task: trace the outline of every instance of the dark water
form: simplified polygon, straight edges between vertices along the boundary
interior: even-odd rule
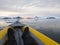
[[[54,40],[59,43],[60,43],[60,19],[37,19],[39,20],[33,19],[28,19],[30,20],[26,19],[24,20],[21,21],[21,22],[30,26],[36,29],[40,32],[44,34],[50,38]]]
[[[60,43],[60,19],[23,19],[23,20],[20,20],[21,23],[31,26],[33,28],[44,34],[50,38],[54,40],[57,42]],[[0,27],[6,27],[7,25],[10,25],[11,23],[14,23],[17,20],[13,19],[13,22],[12,22],[11,18],[10,21],[8,20],[9,23],[6,23],[6,20],[4,20],[2,21],[1,19],[0,22],[1,22],[0,24]],[[3,22],[3,23],[2,22]],[[11,22],[11,23],[10,22]],[[1,24],[2,23],[2,24]]]

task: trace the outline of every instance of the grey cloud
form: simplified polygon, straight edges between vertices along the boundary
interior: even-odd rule
[[[54,8],[60,8],[60,0],[0,0],[0,10],[7,11],[20,12],[20,13],[23,12],[23,13],[27,11],[28,12],[26,9],[28,8],[28,10],[30,9],[27,7],[30,7],[34,9],[35,7],[40,8],[51,8],[49,7]],[[27,14],[21,14],[24,15],[40,15],[40,13],[38,12],[34,14],[29,14],[31,13]],[[56,16],[58,14],[57,12]],[[50,14],[53,15],[55,14]],[[35,11],[36,11],[36,10],[35,9]],[[48,12],[47,11],[47,13],[48,13]]]
[[[41,7],[47,7],[45,6],[49,7],[47,6],[51,7],[57,5],[59,6],[60,4],[60,0],[0,0],[0,7],[6,8],[4,7],[6,7],[10,9],[9,7],[11,7],[15,5],[18,6],[22,6],[22,7],[26,5],[28,6],[32,6]]]
[[[22,9],[24,6],[29,6],[33,7],[31,6],[38,7],[59,7],[60,9],[60,0],[0,0],[0,10],[2,10],[13,11],[17,11],[21,10],[20,11],[24,9]],[[23,7],[21,8],[18,7]]]

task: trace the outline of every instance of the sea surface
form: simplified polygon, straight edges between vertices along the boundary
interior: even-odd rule
[[[20,22],[26,25],[28,25],[33,28],[37,30],[45,35],[59,43],[60,43],[60,19],[42,19],[38,18],[40,19],[21,19]],[[0,29],[2,29],[7,26],[15,22],[17,19],[11,19],[3,20],[5,19],[0,19]]]

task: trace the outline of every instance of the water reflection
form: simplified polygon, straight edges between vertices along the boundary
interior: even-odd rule
[[[60,19],[40,19],[36,21],[37,20],[31,19],[30,20],[26,19],[28,20],[23,21],[25,20],[21,21],[26,23],[24,24],[27,24],[36,29],[42,33],[46,35],[52,39],[58,42],[59,44],[60,42]]]
[[[31,19],[21,19],[20,22],[24,24],[28,25],[36,29],[40,32],[46,35],[52,39],[58,42],[59,44],[60,42],[60,34],[59,36],[60,32],[60,19],[37,19],[39,20]],[[0,22],[0,26],[2,29],[2,27],[6,27],[7,25],[11,25],[10,24],[15,22],[17,20],[13,19],[11,21],[11,18],[9,22],[9,19],[7,24],[6,22],[8,21],[4,20],[2,20],[4,21],[0,20],[1,23],[2,21],[2,25]]]

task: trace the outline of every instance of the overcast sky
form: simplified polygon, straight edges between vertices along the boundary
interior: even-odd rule
[[[60,0],[0,0],[0,17],[1,15],[5,16],[3,15],[8,16],[14,15],[27,16],[36,16],[34,15],[43,16],[56,16],[60,17]]]

